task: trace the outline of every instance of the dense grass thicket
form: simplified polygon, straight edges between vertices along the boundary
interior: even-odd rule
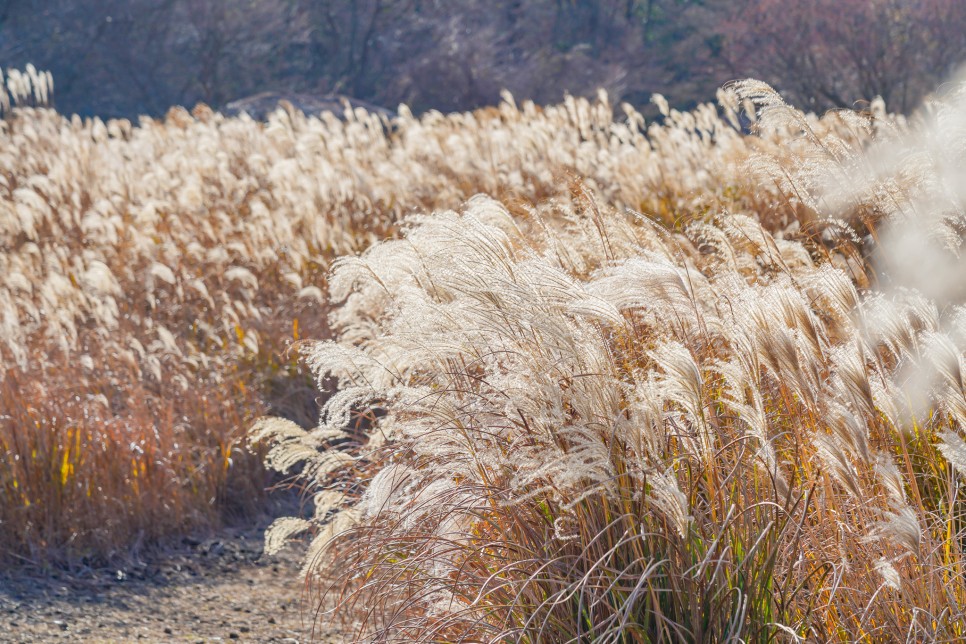
[[[966,472],[966,314],[959,256],[966,224],[962,175],[966,137],[963,96],[954,91],[907,121],[874,102],[868,111],[806,115],[788,106],[766,85],[748,81],[719,92],[718,103],[680,114],[655,96],[663,120],[650,125],[629,105],[616,112],[604,96],[545,107],[513,102],[469,114],[411,116],[403,107],[392,122],[359,111],[317,118],[281,109],[265,123],[176,108],[162,121],[80,121],[43,109],[13,108],[0,126],[0,554],[12,558],[107,556],[254,504],[267,478],[245,446],[245,432],[272,468],[301,479],[315,496],[314,517],[280,519],[266,537],[269,550],[306,531],[315,535],[305,566],[320,594],[320,613],[367,641],[638,641],[959,639],[966,636],[963,476]]]
[[[499,141],[500,154],[534,145],[526,133],[546,131],[575,141],[577,175],[568,194],[474,197],[457,209],[410,217],[399,237],[336,260],[328,282],[334,340],[307,345],[302,350],[323,387],[330,377],[338,383],[314,430],[273,418],[255,424],[255,438],[270,442],[269,462],[283,470],[296,465],[317,490],[315,518],[278,520],[268,538],[271,547],[304,530],[315,534],[306,569],[320,588],[323,614],[380,641],[584,641],[957,640],[966,636],[962,475],[966,474],[963,273],[963,96],[954,92],[907,123],[874,102],[867,113],[831,113],[819,119],[788,107],[769,87],[749,80],[720,94],[720,111],[706,105],[690,115],[666,111],[666,121],[643,132],[635,115],[614,123],[606,104],[572,103],[567,110],[517,111],[507,102],[492,119],[467,126],[516,133]],[[559,150],[550,142],[519,167],[528,173]],[[750,117],[754,135],[742,136],[734,125]]]
[[[393,122],[359,111],[316,118],[281,109],[264,124],[247,118],[226,118],[201,106],[191,114],[177,107],[162,121],[129,122],[69,119],[42,107],[53,84],[48,75],[31,68],[24,73],[9,70],[0,102],[5,118],[0,123],[0,491],[0,559],[102,559],[165,536],[208,525],[256,503],[267,480],[259,460],[243,449],[244,432],[262,414],[282,415],[307,427],[317,421],[316,390],[288,346],[300,338],[328,338],[326,272],[335,256],[357,252],[393,234],[406,214],[456,207],[483,191],[521,210],[581,191],[669,219],[691,210],[747,198],[752,186],[730,159],[746,156],[747,141],[726,127],[713,143],[693,115],[672,115],[681,125],[652,131],[646,140],[642,118],[631,110],[627,121],[614,122],[611,105],[577,100],[546,108],[511,103],[472,114],[411,116],[404,109]],[[711,124],[715,111],[704,107],[696,118]],[[689,168],[704,165],[701,177]]]

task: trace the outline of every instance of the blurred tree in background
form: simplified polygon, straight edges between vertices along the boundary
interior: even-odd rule
[[[565,92],[586,95],[603,86],[615,97],[641,106],[656,91],[683,108],[713,97],[715,88],[732,79],[755,76],[770,82],[797,104],[820,110],[883,96],[893,109],[909,110],[966,58],[966,3],[962,0],[531,0],[179,0],[0,0],[0,67],[21,67],[29,62],[55,73],[57,106],[61,111],[110,116],[163,113],[170,105],[204,102],[218,108],[230,101],[264,91],[347,95],[392,108],[404,101],[416,109],[465,110],[496,102],[500,88],[539,102],[558,101]]]
[[[910,111],[925,94],[952,76],[966,55],[966,3],[962,0],[809,0],[805,2],[789,2],[785,0],[746,0],[731,3],[730,10],[715,12],[712,20],[723,39],[719,55],[725,69],[761,78],[776,85],[796,104],[811,109],[850,105],[857,100],[882,96],[891,108],[900,111]]]

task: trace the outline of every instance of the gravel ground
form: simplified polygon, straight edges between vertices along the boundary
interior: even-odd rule
[[[267,521],[257,528],[224,530],[214,538],[201,541],[188,539],[161,555],[117,569],[78,572],[44,571],[22,567],[14,571],[0,572],[0,642],[196,642],[233,641],[275,642],[341,641],[337,634],[312,632],[313,608],[299,576],[298,548],[291,547],[273,558],[262,554],[262,532]]]

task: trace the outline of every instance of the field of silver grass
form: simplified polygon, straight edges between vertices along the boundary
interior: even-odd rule
[[[315,518],[279,519],[267,540],[272,549],[301,531],[315,533],[305,568],[319,589],[321,614],[378,641],[486,641],[955,640],[966,630],[961,477],[966,471],[964,356],[966,325],[960,255],[964,226],[962,166],[966,135],[963,94],[957,90],[931,103],[911,120],[889,116],[879,101],[864,113],[843,112],[816,118],[786,106],[771,88],[749,80],[720,94],[720,112],[674,113],[628,147],[613,133],[610,150],[598,145],[596,158],[626,161],[610,187],[574,180],[568,193],[527,201],[476,196],[457,208],[407,218],[398,237],[336,260],[328,280],[333,340],[303,345],[302,351],[322,387],[337,383],[315,429],[268,417],[255,424],[253,439],[271,444],[267,462],[287,472],[295,466],[316,491]],[[750,116],[755,135],[742,137],[732,125]],[[637,176],[639,211],[624,202]],[[675,199],[653,202],[662,188]]]
[[[588,190],[607,202],[655,214],[664,222],[729,208],[776,213],[777,191],[759,192],[734,161],[776,144],[742,137],[708,106],[687,114],[668,111],[667,125],[648,125],[630,108],[617,120],[604,95],[594,102],[573,98],[558,106],[516,105],[508,95],[500,106],[471,114],[412,116],[404,106],[392,122],[360,111],[314,117],[280,109],[263,124],[246,117],[227,118],[200,105],[191,113],[176,107],[162,120],[129,121],[67,118],[46,107],[53,85],[50,75],[29,67],[24,73],[8,70],[0,84],[0,335],[0,558],[104,560],[168,535],[217,523],[222,516],[256,506],[267,480],[259,459],[244,449],[244,433],[255,417],[272,413],[309,427],[317,420],[316,390],[289,346],[303,338],[329,338],[327,272],[333,259],[398,234],[398,223],[409,214],[456,207],[477,193],[492,194],[522,214],[539,204]]]
[[[48,74],[8,74],[0,150],[0,547],[5,558],[107,557],[255,503],[267,478],[243,443],[247,427],[270,466],[302,480],[315,497],[315,516],[281,519],[267,537],[272,549],[301,531],[315,534],[306,562],[325,618],[343,622],[363,639],[418,640],[632,641],[726,639],[958,639],[966,631],[960,474],[965,471],[963,349],[966,338],[960,251],[964,227],[961,170],[966,131],[962,96],[954,89],[910,119],[889,115],[879,101],[860,113],[802,114],[761,83],[743,82],[719,92],[718,102],[683,114],[655,96],[663,120],[650,125],[628,105],[617,118],[606,96],[543,107],[512,101],[470,114],[412,116],[403,106],[391,122],[359,111],[317,118],[282,109],[266,122],[174,108],[163,121],[84,121],[41,108],[52,85]],[[299,352],[315,376],[318,393],[303,372]],[[314,398],[329,396],[317,419]]]

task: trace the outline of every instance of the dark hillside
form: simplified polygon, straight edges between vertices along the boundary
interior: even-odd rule
[[[805,3],[753,0],[467,0],[458,3],[428,0],[0,0],[0,68],[23,68],[27,62],[52,71],[57,81],[57,107],[63,112],[107,116],[161,115],[173,104],[191,106],[201,101],[219,109],[234,100],[266,92],[315,96],[342,94],[392,109],[403,101],[415,110],[466,110],[498,102],[501,88],[539,103],[557,102],[566,93],[589,96],[602,86],[612,96],[641,106],[657,91],[682,108],[713,97],[715,89],[730,80],[751,76],[770,81],[796,103],[818,109],[849,105],[881,94],[893,108],[908,112],[925,92],[947,76],[964,57],[966,3],[955,0],[821,0]]]

